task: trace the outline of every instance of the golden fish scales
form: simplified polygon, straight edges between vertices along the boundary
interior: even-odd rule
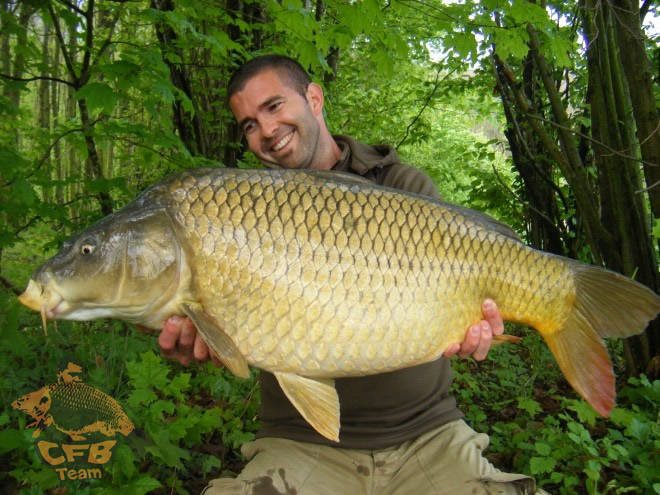
[[[219,184],[207,176],[171,182],[169,190],[180,204],[176,217],[187,236],[194,284],[207,313],[233,338],[248,361],[261,369],[298,373],[308,376],[331,377],[378,373],[435,359],[452,343],[461,340],[468,325],[480,319],[480,302],[489,297],[495,298],[505,319],[533,324],[566,319],[565,300],[575,290],[564,263],[548,262],[547,255],[524,248],[520,243],[430,204],[426,199],[403,197],[394,191],[378,190],[367,196],[355,184],[327,183],[320,179],[297,183],[284,181],[282,188],[273,177],[242,173]],[[544,281],[552,290],[530,292],[531,281]],[[531,313],[538,319],[530,322]]]

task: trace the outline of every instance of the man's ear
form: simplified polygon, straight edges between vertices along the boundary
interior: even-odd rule
[[[310,83],[307,88],[306,97],[307,101],[315,115],[320,115],[322,112],[324,100],[323,90],[318,84],[314,83]]]

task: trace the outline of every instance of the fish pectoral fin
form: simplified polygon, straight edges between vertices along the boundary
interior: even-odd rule
[[[495,346],[500,345],[506,343],[517,343],[523,340],[521,337],[505,334],[501,334],[499,335],[493,335],[493,339],[491,345],[491,346]]]
[[[250,374],[249,368],[247,362],[236,345],[226,332],[207,316],[201,307],[193,307],[188,304],[183,304],[182,308],[186,315],[189,316],[204,339],[217,358],[233,373],[242,378],[248,378]]]
[[[293,373],[275,372],[274,374],[284,392],[294,406],[308,423],[319,433],[332,441],[339,442],[340,416],[338,397],[333,379],[320,379],[304,377]]]

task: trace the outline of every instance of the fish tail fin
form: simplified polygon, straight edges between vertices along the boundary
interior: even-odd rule
[[[615,272],[588,265],[576,264],[572,267],[576,282],[576,294],[571,313],[560,329],[549,332],[541,332],[566,378],[579,394],[603,417],[608,417],[614,404],[615,392],[615,379],[610,359],[602,338],[609,337],[628,337],[643,332],[648,324],[660,311],[660,298],[648,288]]]

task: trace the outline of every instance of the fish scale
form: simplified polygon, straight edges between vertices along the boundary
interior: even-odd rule
[[[184,186],[194,221],[181,222],[193,252],[206,251],[212,245],[217,257],[207,258],[202,270],[194,276],[206,311],[236,340],[240,351],[253,365],[274,371],[296,371],[307,376],[347,376],[369,367],[372,374],[399,368],[404,361],[418,363],[436,358],[450,343],[460,340],[467,325],[479,319],[479,302],[489,296],[490,273],[500,271],[492,265],[485,269],[479,259],[488,259],[505,267],[527,268],[530,250],[508,249],[515,256],[499,257],[486,248],[492,245],[519,244],[513,240],[496,239],[484,244],[489,234],[463,217],[429,207],[427,199],[403,200],[400,194],[383,189],[368,196],[351,190],[355,185],[310,182],[297,184],[282,177],[287,186],[277,189],[277,184],[262,174],[239,172],[224,182],[227,194],[218,199],[208,191],[223,186],[204,177],[195,183],[189,177],[169,184],[171,193]],[[515,319],[518,313],[527,313],[525,287],[529,286],[520,269],[509,274],[508,297],[498,297],[501,310]],[[567,281],[565,265],[545,262],[529,275]],[[275,266],[264,267],[264,246],[273,246]],[[432,231],[449,232],[448,236],[422,237],[420,226],[428,225]],[[217,258],[223,259],[227,282],[217,283]],[[334,233],[330,243],[317,234],[323,213],[325,229]],[[328,284],[334,293],[319,304],[319,295]],[[377,322],[383,307],[396,309],[390,317]],[[271,219],[270,230],[256,227],[264,216]],[[374,367],[374,357],[382,352],[389,357]],[[219,215],[206,216],[211,201]],[[371,333],[383,334],[378,343],[371,342]],[[264,306],[282,314],[272,319]],[[537,316],[544,318],[553,317],[553,310]],[[322,310],[310,313],[307,308],[321,306]],[[457,263],[442,263],[443,259],[461,260]],[[390,204],[397,209],[389,218]],[[246,223],[248,213],[257,217]],[[568,283],[563,292],[574,290]],[[230,226],[218,220],[228,219]],[[439,321],[444,331],[438,333]],[[294,338],[295,345],[285,339]]]
[[[494,298],[504,319],[529,324],[542,334],[571,385],[603,415],[607,415],[614,404],[614,376],[602,337],[623,337],[640,333],[660,309],[660,298],[647,288],[616,273],[525,247],[510,229],[484,214],[435,200],[382,187],[348,174],[281,170],[201,169],[180,172],[151,187],[127,206],[73,237],[60,252],[36,271],[20,301],[50,318],[89,319],[112,316],[160,330],[171,314],[188,314],[215,355],[236,375],[247,377],[249,364],[273,372],[287,397],[310,424],[329,439],[339,440],[339,405],[333,378],[386,372],[438,359],[449,345],[462,340],[468,326],[481,320],[481,301]]]

